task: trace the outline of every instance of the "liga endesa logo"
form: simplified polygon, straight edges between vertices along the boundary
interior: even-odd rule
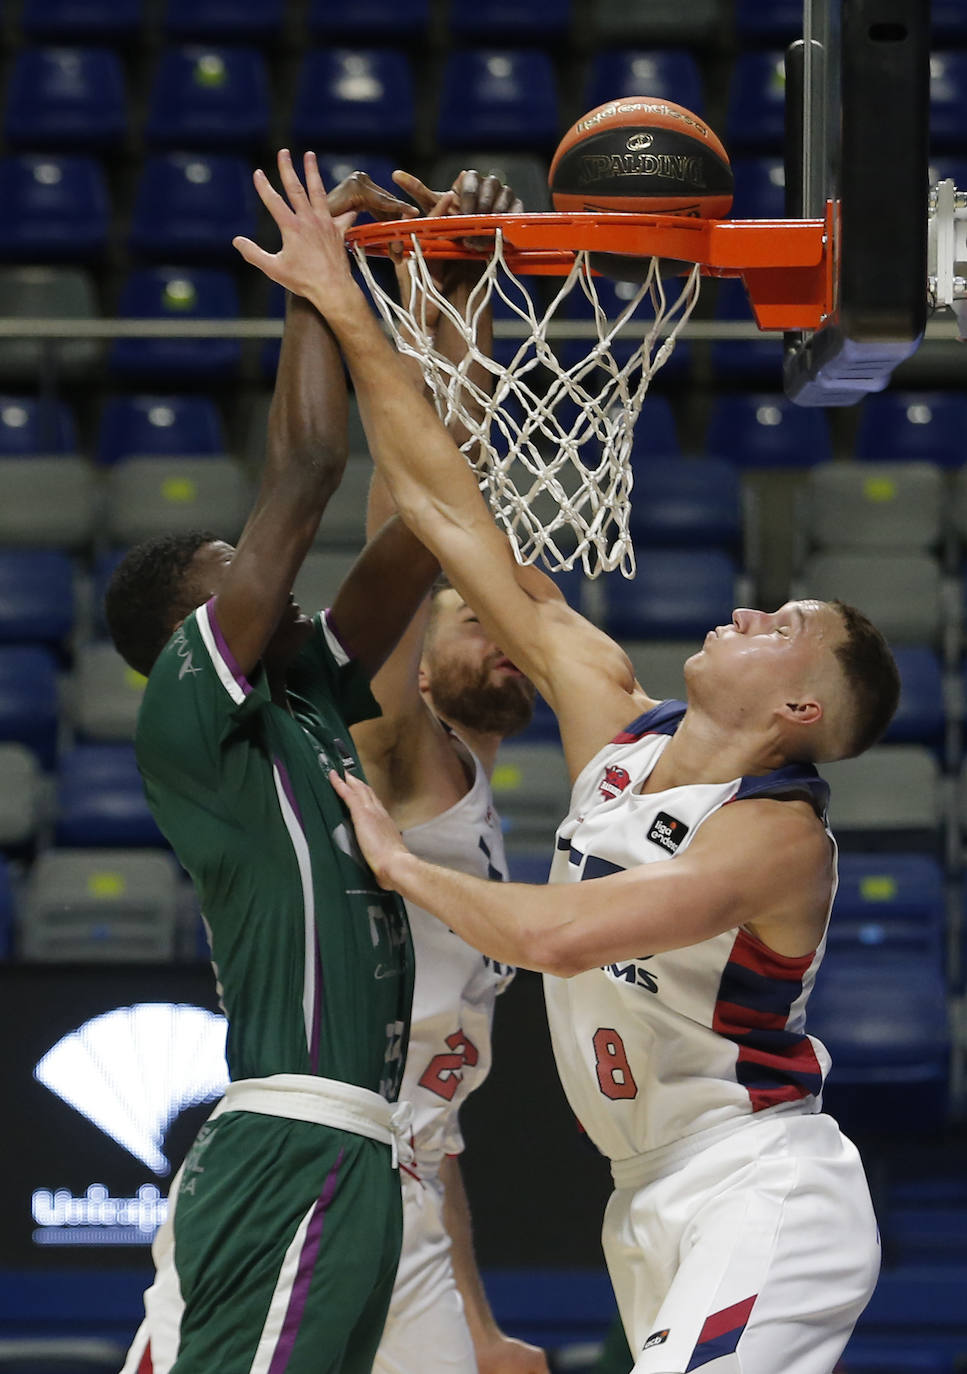
[[[171,1166],[162,1149],[166,1130],[183,1109],[221,1097],[229,1081],[224,1049],[228,1024],[223,1017],[190,1004],[142,1003],[113,1010],[93,1018],[61,1038],[35,1066],[35,1078],[159,1176],[170,1174]]]

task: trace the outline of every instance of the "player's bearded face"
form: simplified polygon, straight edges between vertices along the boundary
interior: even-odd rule
[[[519,732],[529,723],[533,710],[535,690],[528,678],[508,673],[498,666],[508,661],[496,648],[482,659],[460,655],[430,652],[427,663],[434,706],[446,718],[473,730],[505,736]]]

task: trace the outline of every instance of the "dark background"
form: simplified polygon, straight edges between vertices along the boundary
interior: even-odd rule
[[[37,1187],[66,1188],[79,1197],[93,1181],[105,1185],[112,1197],[132,1196],[141,1184],[154,1181],[164,1194],[171,1179],[159,1177],[33,1077],[34,1066],[63,1035],[113,1007],[151,1001],[185,1002],[217,1010],[212,972],[206,966],[0,967],[0,1043],[3,1047],[4,1121],[0,1141],[0,1270],[149,1268],[148,1246],[38,1246],[32,1242],[31,1192]],[[477,1253],[481,1267],[601,1267],[600,1222],[611,1182],[607,1165],[579,1130],[559,1086],[548,1037],[540,977],[522,972],[499,1000],[495,1025],[494,1070],[462,1112],[467,1145],[463,1170],[474,1216]],[[212,1103],[183,1111],[170,1128],[164,1149],[176,1169]]]

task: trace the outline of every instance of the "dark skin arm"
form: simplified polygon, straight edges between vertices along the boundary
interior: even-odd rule
[[[342,476],[347,454],[347,406],[344,368],[336,340],[318,312],[304,298],[288,298],[285,330],[270,415],[266,458],[256,500],[217,595],[218,624],[242,673],[252,672],[271,638],[289,599],[294,579],[315,537],[319,521]],[[354,173],[327,195],[329,210],[346,227],[362,209],[381,219],[413,216],[416,210],[380,188],[362,173]],[[279,170],[288,197],[306,202],[306,194],[287,154],[279,158]],[[397,543],[415,544],[411,536],[389,532],[384,557],[391,560]],[[260,170],[254,180],[269,185]]]

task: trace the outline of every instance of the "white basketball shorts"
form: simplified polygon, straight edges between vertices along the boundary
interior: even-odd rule
[[[634,1374],[830,1374],[873,1291],[880,1264],[879,1237],[864,1170],[857,1151],[829,1116],[821,1114],[755,1119],[645,1186],[617,1188],[608,1203],[603,1230],[604,1250],[628,1340],[636,1359]]]

